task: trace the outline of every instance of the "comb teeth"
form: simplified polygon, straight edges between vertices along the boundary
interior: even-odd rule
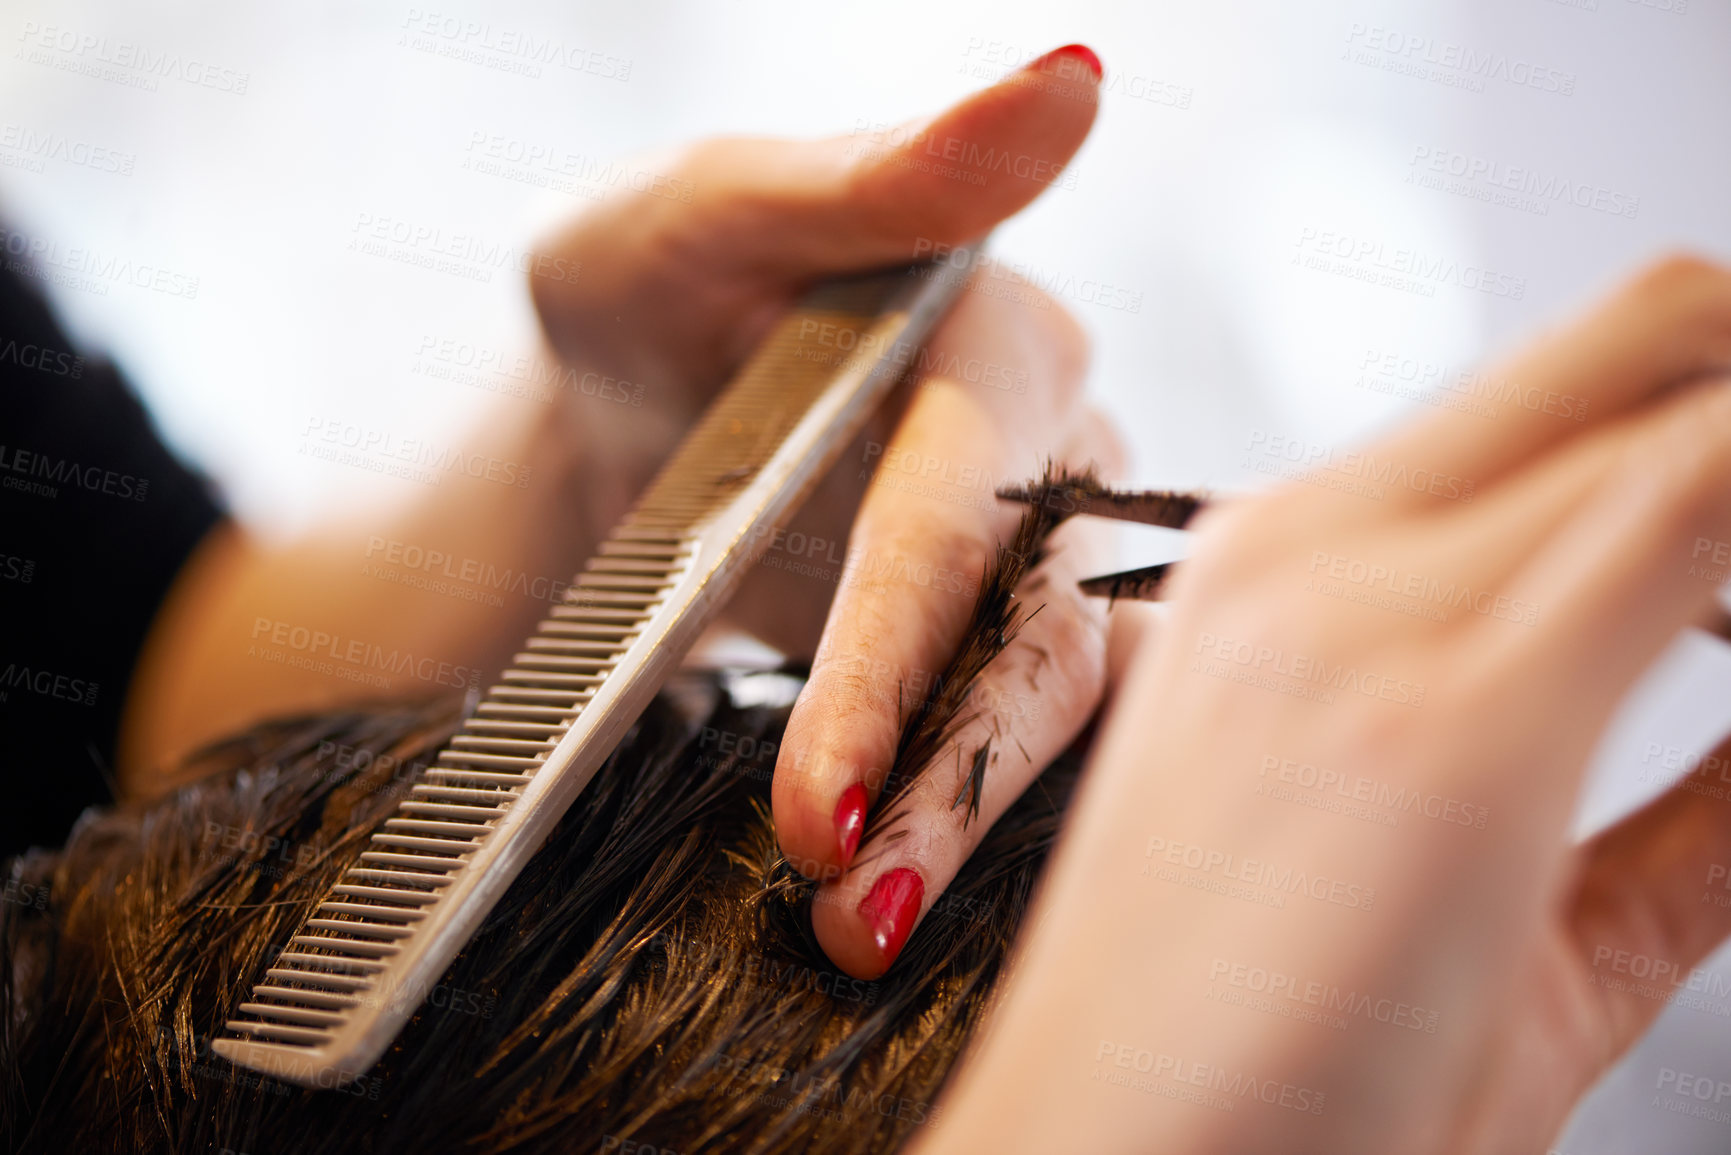
[[[918,343],[959,290],[960,279],[895,271],[822,286],[782,319],[540,625],[431,766],[427,767],[226,1024],[231,1036],[212,1043],[223,1057],[285,1080],[320,1087],[340,1086],[360,1076],[382,1053],[620,739],[740,577],[770,543],[768,531],[814,485],[906,366]],[[859,342],[845,362],[819,337],[852,330]]]
[[[389,969],[407,941],[451,903],[452,882],[499,828],[602,683],[614,670],[697,557],[696,535],[688,533],[644,551],[640,542],[610,542],[632,552],[602,554],[592,561],[567,598],[587,600],[586,592],[628,574],[634,589],[598,614],[589,605],[557,605],[489,694],[371,838],[357,864],[344,873],[226,1026],[256,1051],[265,1046],[279,1049],[275,1072],[296,1082],[301,1059],[336,1043],[341,1029],[362,1011],[389,1008],[393,999],[412,1010],[426,993],[409,987],[392,996]],[[358,1065],[338,1074],[359,1075]]]

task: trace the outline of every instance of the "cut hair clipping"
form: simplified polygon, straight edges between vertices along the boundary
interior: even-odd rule
[[[1094,480],[1091,475],[1064,475],[1058,478],[1019,486],[1007,486],[996,490],[999,499],[1044,508],[1063,518],[1071,516],[1096,516],[1158,528],[1183,529],[1211,500],[1206,493],[1157,490],[1114,490]],[[1147,601],[1160,601],[1165,580],[1178,562],[1163,562],[1080,580],[1077,587],[1088,596]]]

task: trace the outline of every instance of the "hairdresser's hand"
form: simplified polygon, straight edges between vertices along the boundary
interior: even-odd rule
[[[1208,515],[1175,589],[1162,643],[1137,657],[1118,695],[988,1047],[957,1084],[941,1136],[967,1136],[967,1151],[1526,1152],[1543,1150],[1580,1094],[1647,1027],[1697,963],[1731,931],[1731,909],[1712,898],[1731,858],[1731,804],[1683,785],[1581,846],[1569,830],[1584,765],[1620,697],[1681,629],[1712,611],[1731,525],[1731,381],[1731,274],[1693,260],[1660,264],[1577,324],[1554,333],[1493,376],[1510,386],[1494,418],[1446,412],[1274,494]]]
[[[1073,594],[1074,578],[1109,565],[1093,527],[1067,526],[1039,597],[1046,606],[975,694],[981,715],[963,736],[969,754],[991,735],[992,759],[977,819],[951,806],[960,774],[948,765],[915,798],[901,838],[865,853],[857,840],[895,753],[900,719],[956,649],[992,549],[1011,535],[1020,511],[993,499],[994,487],[1035,476],[1045,459],[1118,468],[1117,439],[1080,396],[1088,353],[1080,327],[1053,300],[1003,271],[982,267],[923,357],[924,370],[843,460],[730,604],[730,618],[791,654],[814,657],[810,684],[795,711],[774,775],[774,812],[784,851],[808,876],[831,879],[813,916],[819,941],[842,969],[864,978],[881,974],[991,823],[1080,729],[1100,700],[1106,612]],[[646,190],[597,207],[552,246],[545,268],[582,266],[576,279],[530,278],[550,340],[566,360],[642,391],[642,408],[614,408],[578,398],[592,524],[608,525],[659,465],[717,387],[797,293],[822,275],[900,262],[979,237],[1058,180],[1095,118],[1099,64],[1085,48],[1058,51],[927,121],[807,143],[724,139],[627,166],[645,173]]]

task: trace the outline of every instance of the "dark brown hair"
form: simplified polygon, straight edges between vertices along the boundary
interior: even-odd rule
[[[1075,778],[1075,757],[1063,759],[995,825],[880,981],[838,975],[809,935],[812,886],[781,861],[767,809],[769,778],[797,678],[787,673],[683,674],[663,690],[433,991],[381,1062],[353,1081],[316,1092],[272,1082],[214,1056],[208,1041],[458,723],[457,703],[441,699],[268,724],[202,753],[197,782],[153,804],[86,813],[62,850],[12,860],[0,920],[0,1139],[10,1151],[227,1151],[261,1155],[404,1151],[857,1152],[893,1150],[918,1128],[944,1125],[936,1096],[982,1015]],[[906,703],[913,755],[943,742],[967,685],[1025,617],[1010,593],[1039,559],[1045,532],[1060,519],[1036,506],[982,583],[981,610],[962,656],[938,686],[947,703]]]

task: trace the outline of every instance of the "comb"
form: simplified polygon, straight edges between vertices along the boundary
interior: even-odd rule
[[[768,530],[791,514],[910,365],[926,335],[956,297],[964,278],[930,264],[828,281],[806,294],[778,322],[722,392],[462,725],[279,954],[212,1047],[228,1060],[286,1081],[313,1087],[341,1087],[369,1069],[412,1015],[770,541]]]

